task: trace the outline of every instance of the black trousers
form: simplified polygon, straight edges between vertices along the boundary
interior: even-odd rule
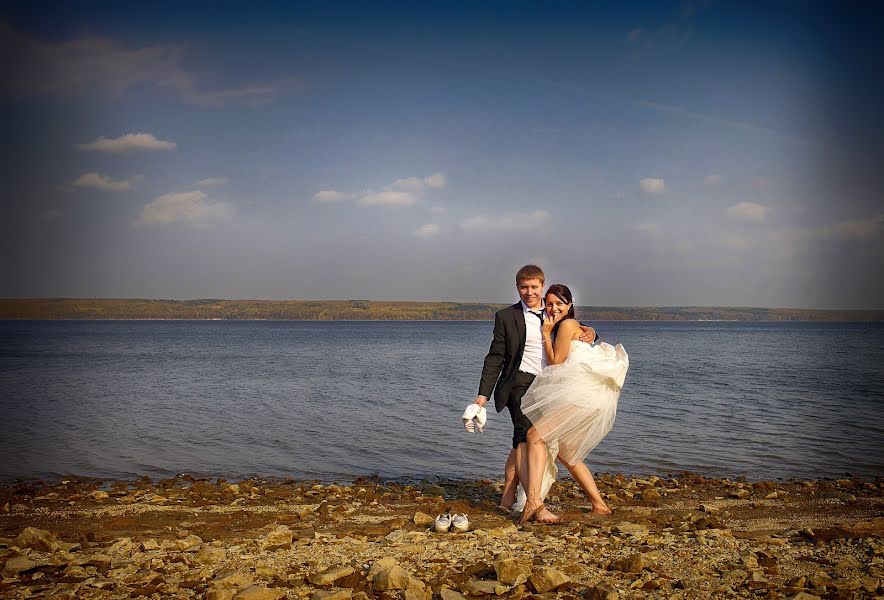
[[[527,433],[532,425],[531,421],[522,413],[521,406],[521,400],[535,378],[535,375],[519,371],[516,373],[513,385],[511,389],[507,403],[514,429],[513,436],[513,448],[515,448],[521,443],[527,443]]]

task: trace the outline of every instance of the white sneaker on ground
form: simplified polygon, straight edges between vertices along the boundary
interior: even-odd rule
[[[448,513],[438,515],[434,523],[434,530],[439,533],[443,533],[448,532],[451,526],[452,522],[452,516]]]
[[[452,518],[451,527],[452,531],[461,532],[465,532],[469,530],[469,522],[468,518],[466,514],[459,515],[455,514]]]

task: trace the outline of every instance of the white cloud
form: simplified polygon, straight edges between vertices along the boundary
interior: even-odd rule
[[[4,59],[0,77],[0,94],[17,97],[38,94],[53,94],[62,95],[99,93],[116,97],[132,89],[139,93],[149,90],[163,94],[171,94],[184,102],[204,106],[218,107],[233,104],[255,106],[271,102],[281,95],[305,88],[303,82],[293,78],[229,87],[208,86],[205,76],[183,67],[187,48],[183,45],[160,45],[127,47],[111,39],[98,37],[83,37],[62,41],[45,41],[13,31],[5,22],[0,22],[0,36],[4,43]]]
[[[834,232],[840,237],[847,239],[858,240],[863,240],[872,237],[881,231],[884,220],[884,214],[866,219],[860,219],[843,221],[836,224],[833,227]]]
[[[759,222],[764,220],[769,212],[769,208],[760,204],[752,202],[741,202],[732,206],[727,209],[728,214],[733,217],[746,220]]]
[[[416,204],[421,200],[423,193],[431,190],[444,188],[447,182],[443,173],[438,173],[425,177],[413,177],[396,179],[392,184],[379,190],[373,189],[367,189],[357,193],[349,194],[332,190],[322,190],[312,196],[315,201],[327,203],[340,202],[347,199],[354,199],[358,204],[368,206],[410,206]],[[437,213],[444,209],[433,207],[432,212]]]
[[[107,191],[129,191],[133,188],[133,184],[143,179],[141,175],[127,179],[115,181],[108,176],[94,172],[90,172],[81,175],[71,184],[76,187],[91,188]]]
[[[409,206],[417,203],[417,198],[412,192],[389,190],[378,192],[371,192],[359,197],[358,202],[363,205],[378,206]]]
[[[77,148],[83,151],[99,151],[117,154],[135,150],[149,150],[153,151],[172,150],[177,147],[176,143],[169,141],[157,139],[153,134],[140,132],[142,133],[125,134],[117,138],[110,139],[104,137],[100,137],[94,141],[89,143],[77,145]]]
[[[342,201],[350,197],[350,196],[344,193],[333,190],[322,190],[313,195],[313,200],[322,203],[333,203]]]
[[[434,206],[430,208],[430,212],[437,215],[445,213],[446,211],[445,207],[441,206]]]
[[[447,183],[446,177],[441,173],[437,173],[424,178],[424,181],[427,187],[435,189],[441,189],[445,187]]]
[[[412,233],[416,237],[430,237],[434,236],[438,234],[440,230],[439,224],[424,224]]]
[[[403,190],[418,193],[428,188],[435,189],[441,189],[445,187],[447,181],[443,173],[437,173],[423,178],[417,177],[413,177],[398,179],[388,188]]]
[[[659,194],[665,192],[665,183],[664,179],[656,178],[645,178],[640,181],[640,186],[643,191],[649,194]]]
[[[233,207],[228,203],[210,201],[206,193],[197,190],[193,191],[170,193],[158,197],[144,206],[142,213],[135,222],[135,226],[143,226],[184,222],[196,225],[205,225],[212,221],[228,218],[232,215]]]
[[[196,184],[196,187],[202,188],[205,187],[213,187],[222,186],[228,183],[228,178],[224,177],[210,177],[199,180]]]
[[[418,192],[424,189],[424,181],[422,178],[414,177],[398,179],[390,186],[392,188],[409,191]]]
[[[547,223],[550,215],[546,210],[538,210],[528,213],[512,213],[490,217],[485,215],[470,217],[461,222],[461,227],[466,230],[479,231],[501,230],[510,231],[520,231],[533,230],[539,228]]]
[[[710,174],[704,178],[704,185],[718,185],[723,181],[723,177],[719,174]]]

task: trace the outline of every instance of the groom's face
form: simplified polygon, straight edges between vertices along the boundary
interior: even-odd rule
[[[543,282],[535,278],[523,280],[517,283],[517,290],[522,301],[530,308],[537,309],[542,306],[542,298]]]

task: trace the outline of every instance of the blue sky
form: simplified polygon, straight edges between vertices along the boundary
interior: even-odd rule
[[[4,132],[2,250],[12,264],[0,283],[0,296],[433,300],[505,302],[515,298],[513,272],[524,263],[538,262],[551,280],[570,284],[580,305],[700,305],[847,308],[884,308],[883,139],[876,129],[884,104],[881,35],[884,9],[873,3],[558,3],[331,3],[161,3],[123,9],[113,3],[8,4],[0,14],[4,77],[0,86]]]

